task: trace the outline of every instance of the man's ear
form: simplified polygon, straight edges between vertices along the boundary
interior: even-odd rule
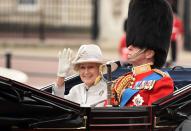
[[[153,50],[147,49],[146,54],[146,58],[149,59],[154,57],[155,53],[155,51]]]

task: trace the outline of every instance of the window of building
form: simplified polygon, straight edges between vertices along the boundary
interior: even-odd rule
[[[37,11],[38,9],[38,0],[17,0],[18,10],[21,11]]]
[[[37,1],[35,0],[18,0],[19,2],[19,4],[29,5],[33,5],[36,4]]]

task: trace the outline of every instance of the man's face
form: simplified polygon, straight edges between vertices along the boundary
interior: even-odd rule
[[[141,49],[138,47],[131,45],[127,47],[127,61],[128,63],[133,65],[134,66],[138,66],[142,64],[145,64],[146,60],[146,51],[142,49]]]

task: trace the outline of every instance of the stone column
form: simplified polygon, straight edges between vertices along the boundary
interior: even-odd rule
[[[100,15],[99,13],[100,19],[100,35],[99,39],[101,42],[100,41],[101,46],[103,43],[104,45],[108,44],[109,47],[117,47],[119,40],[123,33],[123,23],[125,18],[127,17],[128,11],[129,1],[131,0],[100,0]]]

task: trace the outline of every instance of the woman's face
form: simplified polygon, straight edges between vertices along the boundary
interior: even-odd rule
[[[95,63],[82,63],[84,64],[80,64],[79,67],[79,74],[82,81],[89,87],[93,85],[96,79],[99,75],[99,64]]]

